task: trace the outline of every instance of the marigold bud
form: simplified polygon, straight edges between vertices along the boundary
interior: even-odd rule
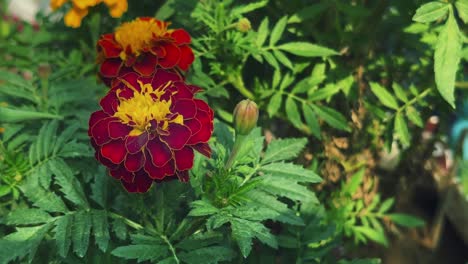
[[[247,32],[251,29],[251,25],[250,21],[246,18],[241,18],[238,22],[236,28],[237,26],[237,30],[239,30],[241,32]]]
[[[234,127],[237,133],[241,135],[248,135],[251,131],[256,125],[258,119],[259,111],[256,103],[248,99],[242,101],[238,103],[234,110],[233,114],[234,118],[233,123],[234,121]]]

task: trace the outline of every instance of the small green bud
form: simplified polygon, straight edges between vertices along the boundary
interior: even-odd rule
[[[238,103],[234,110],[233,115],[233,119],[234,127],[237,133],[241,135],[248,135],[251,131],[256,125],[258,119],[259,111],[256,103],[248,99],[246,99]]]
[[[247,32],[251,29],[251,25],[250,21],[246,18],[240,18],[236,26],[237,30],[239,30],[241,32]]]

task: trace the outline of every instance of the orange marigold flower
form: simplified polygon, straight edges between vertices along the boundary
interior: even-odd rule
[[[120,17],[127,11],[128,7],[127,0],[71,0],[72,4],[72,8],[68,11],[64,18],[64,21],[66,25],[73,28],[77,28],[81,26],[81,21],[88,13],[89,8],[97,5],[103,2],[108,6],[109,10],[111,16],[115,18]],[[53,10],[57,9],[64,5],[69,0],[51,0],[50,5]]]
[[[134,72],[127,73],[118,79],[100,103],[102,110],[93,113],[90,118],[88,134],[91,138],[91,142],[96,151],[96,159],[108,167],[111,176],[120,180],[128,192],[146,192],[154,182],[179,178],[180,181],[188,181],[188,170],[192,168],[195,150],[209,157],[211,153],[211,149],[207,143],[213,131],[213,111],[204,101],[194,98],[194,94],[200,91],[198,87],[185,84],[179,75],[159,68],[152,77],[143,77]]]
[[[128,71],[135,71],[144,76],[150,76],[155,72],[158,67],[160,68],[186,71],[194,60],[194,55],[189,45],[191,42],[191,36],[183,29],[168,29],[170,23],[147,17],[142,18],[138,18],[130,22],[124,23],[116,29],[115,33],[107,34],[103,35],[98,42],[98,62],[101,63],[100,68],[100,73],[104,80],[119,76]]]

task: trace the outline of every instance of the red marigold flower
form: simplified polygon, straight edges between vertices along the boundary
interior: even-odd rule
[[[213,111],[204,101],[194,98],[194,94],[200,91],[198,87],[185,84],[177,74],[159,68],[152,77],[144,77],[132,72],[124,75],[114,82],[112,88],[100,102],[102,109],[92,114],[89,121],[89,134],[92,144],[96,151],[96,159],[109,168],[110,175],[120,180],[128,192],[146,192],[154,181],[168,180],[177,178],[182,181],[188,181],[188,170],[192,168],[195,150],[210,158],[211,150],[207,142],[213,131]]]
[[[113,78],[122,75],[122,70],[129,68],[143,76],[151,76],[155,71],[158,66],[165,69],[181,70],[186,71],[194,60],[194,55],[189,45],[191,42],[191,36],[183,29],[168,29],[170,23],[147,17],[142,18],[138,18],[133,21],[124,23],[116,29],[115,33],[107,34],[103,35],[98,42],[98,63],[101,63],[100,68],[100,73],[103,78]]]

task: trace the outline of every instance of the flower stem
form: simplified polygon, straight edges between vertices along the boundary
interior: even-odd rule
[[[238,153],[238,151],[244,140],[246,136],[238,134],[234,143],[234,145],[227,162],[226,163],[224,168],[227,170],[230,169]]]

